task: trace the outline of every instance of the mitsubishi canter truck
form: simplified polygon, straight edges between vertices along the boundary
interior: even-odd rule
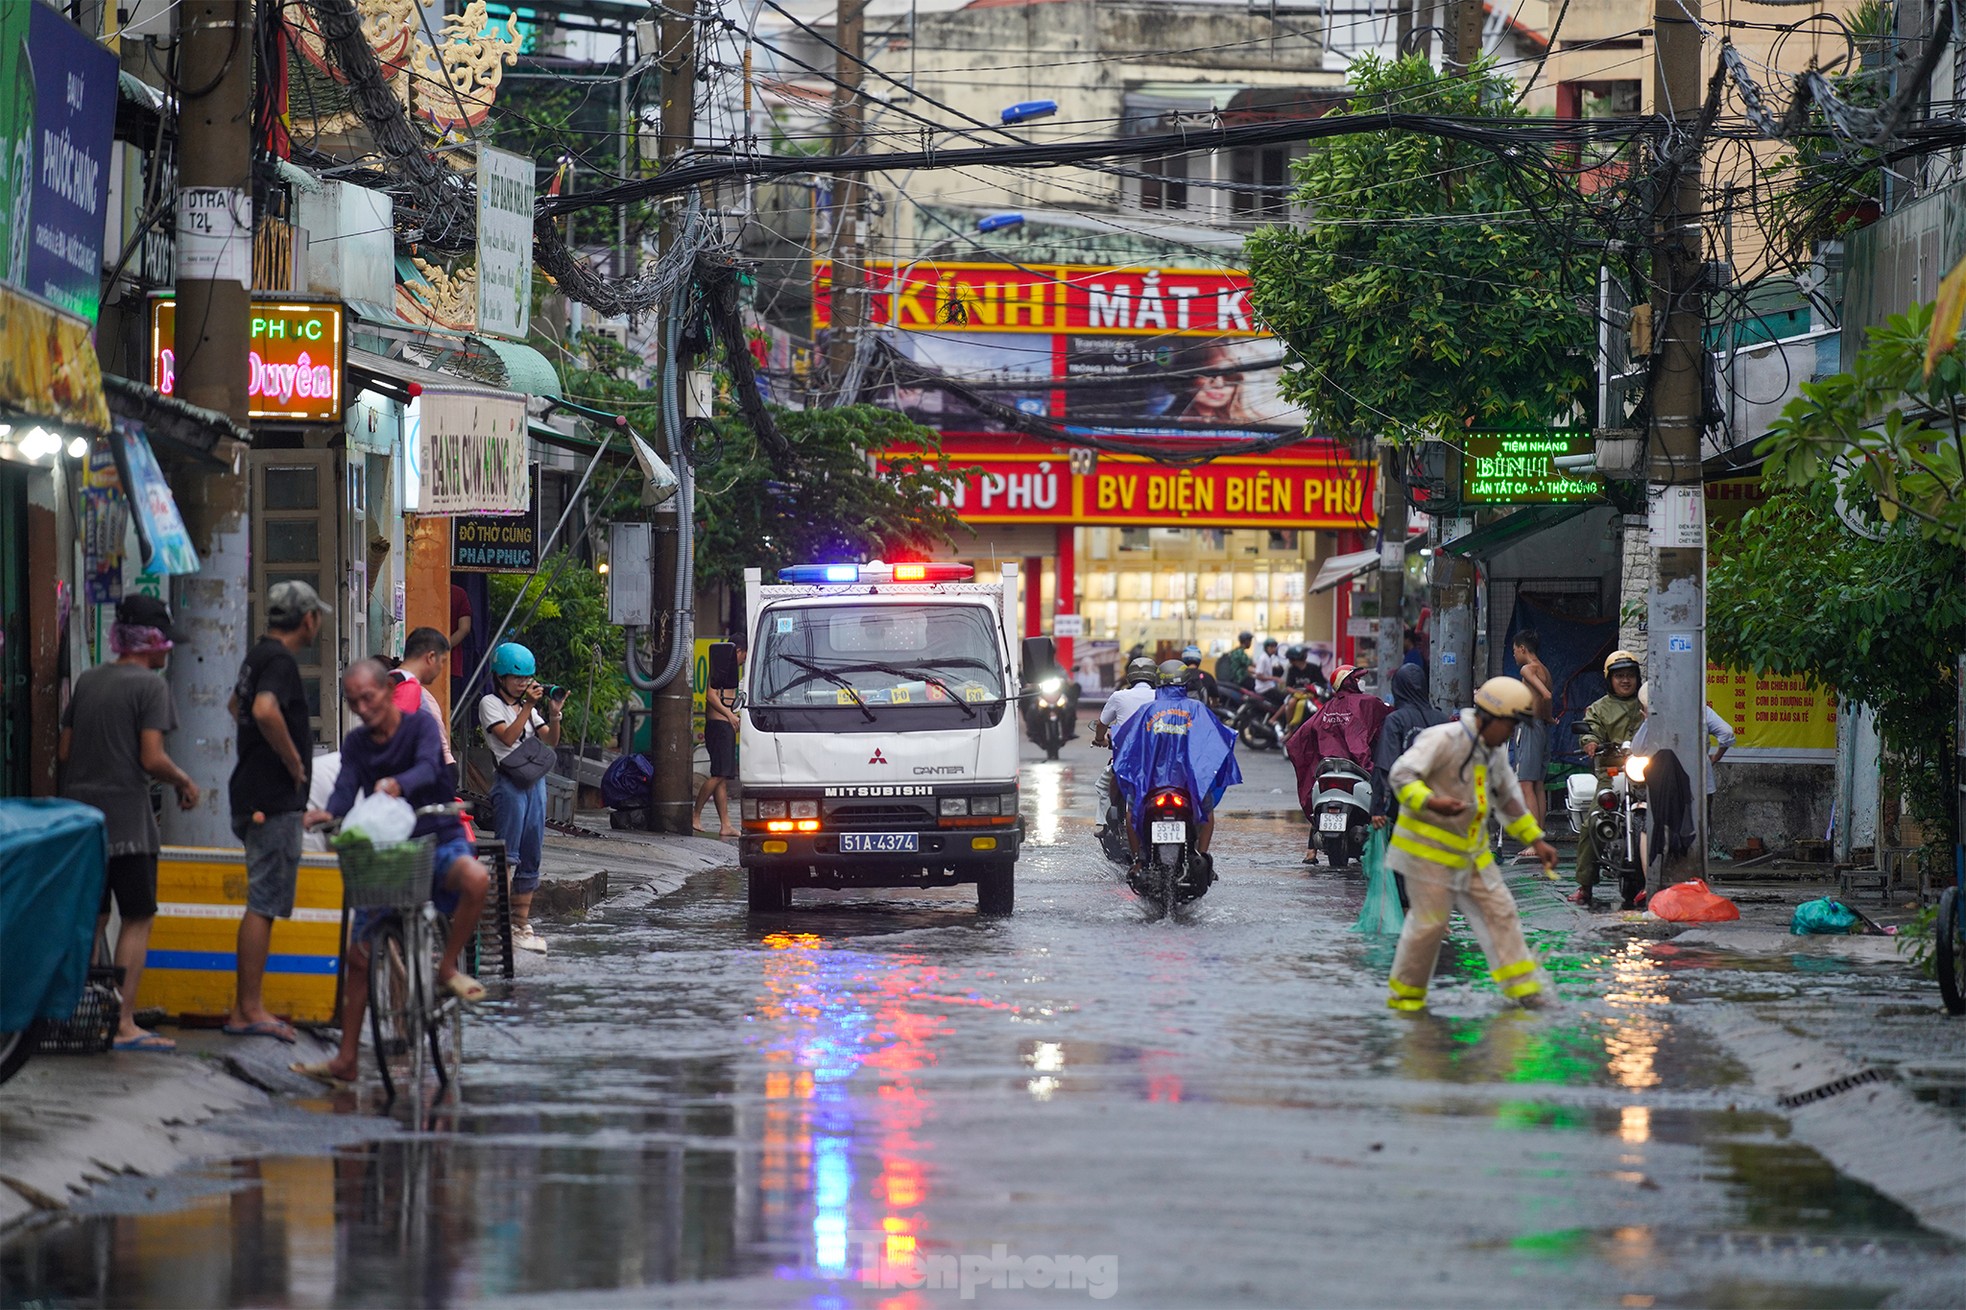
[[[967,564],[805,564],[781,570],[777,584],[763,583],[759,569],[746,570],[750,657],[741,682],[741,857],[752,911],[785,910],[798,887],[923,887],[975,883],[982,913],[1009,914],[1014,908],[1014,868],[1022,835],[1018,794],[1020,669],[1028,661],[1037,676],[1054,663],[1048,637],[1019,642],[1017,569],[1006,563],[999,585],[979,585]]]

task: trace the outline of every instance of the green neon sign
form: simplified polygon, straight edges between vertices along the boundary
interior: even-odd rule
[[[1557,457],[1593,454],[1595,441],[1591,435],[1559,431],[1469,434],[1462,442],[1461,503],[1471,505],[1575,503],[1599,499],[1603,489],[1594,477],[1556,467]]]

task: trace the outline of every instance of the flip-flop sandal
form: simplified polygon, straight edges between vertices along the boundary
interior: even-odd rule
[[[177,1044],[172,1040],[155,1033],[146,1032],[134,1038],[114,1041],[112,1045],[113,1051],[140,1052],[168,1052],[175,1051]]]
[[[460,1000],[469,1003],[481,1000],[486,996],[486,989],[479,981],[469,975],[459,972],[444,981],[441,985],[443,989]]]
[[[288,1066],[290,1071],[319,1081],[332,1090],[339,1091],[353,1089],[354,1083],[350,1080],[344,1079],[330,1072],[329,1062],[321,1061],[312,1063],[294,1062]]]
[[[221,1029],[225,1035],[236,1037],[270,1037],[287,1044],[293,1044],[296,1040],[296,1033],[289,1025],[277,1020],[255,1021],[243,1026],[226,1025]]]

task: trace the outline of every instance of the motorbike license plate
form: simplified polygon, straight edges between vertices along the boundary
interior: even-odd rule
[[[918,833],[907,832],[903,833],[845,833],[840,835],[839,844],[840,853],[914,853],[918,851]]]
[[[1151,825],[1151,834],[1150,839],[1153,844],[1177,844],[1185,842],[1187,824],[1183,821],[1154,821]]]
[[[1348,825],[1348,819],[1345,814],[1337,812],[1329,812],[1318,815],[1320,832],[1339,833],[1346,832]]]

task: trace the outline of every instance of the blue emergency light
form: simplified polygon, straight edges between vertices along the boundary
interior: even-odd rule
[[[867,583],[921,582],[925,583],[969,581],[974,578],[974,567],[963,564],[941,563],[902,563],[891,565],[876,561],[866,564],[804,564],[782,568],[779,572],[780,582],[813,585]]]

